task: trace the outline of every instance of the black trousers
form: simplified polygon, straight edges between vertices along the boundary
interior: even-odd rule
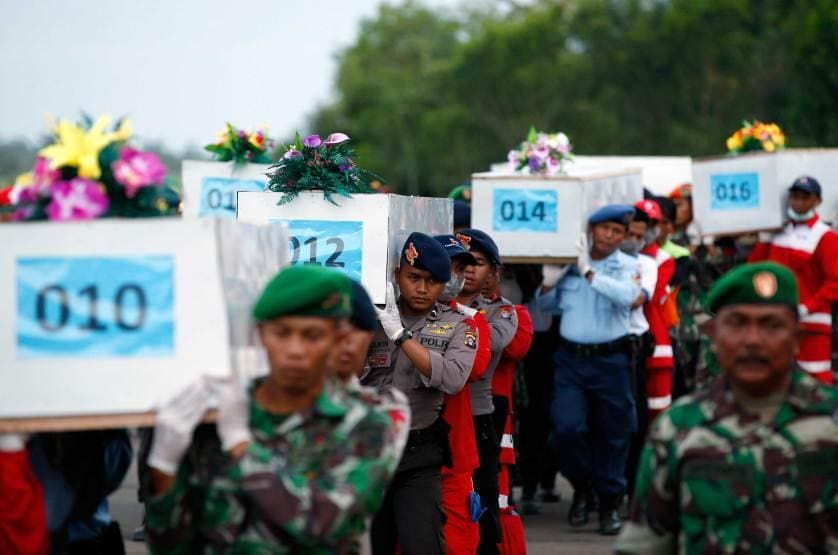
[[[648,373],[646,367],[646,359],[647,353],[642,343],[639,339],[633,345],[631,361],[635,395],[637,420],[638,425],[637,431],[632,438],[626,468],[627,492],[630,497],[634,495],[635,480],[638,469],[640,456],[644,445],[649,426],[648,411],[648,398],[646,388]]]
[[[394,555],[398,546],[403,555],[433,555],[445,553],[443,530],[445,518],[441,501],[441,469],[443,462],[442,450],[437,443],[426,443],[421,445],[408,445],[394,477],[386,493],[382,506],[373,519],[371,529],[371,546],[373,555]]]
[[[480,533],[480,541],[477,554],[495,554],[499,553],[497,545],[501,540],[500,515],[498,502],[499,492],[498,478],[499,468],[500,442],[495,427],[494,418],[492,414],[473,416],[480,466],[473,474],[473,481],[475,490],[480,496],[482,505],[487,509],[479,521]]]

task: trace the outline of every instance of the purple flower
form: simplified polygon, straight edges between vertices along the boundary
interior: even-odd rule
[[[530,157],[529,160],[528,164],[530,169],[534,172],[536,172],[540,170],[540,166],[541,164],[540,160],[536,157]]]
[[[322,142],[318,134],[313,134],[306,137],[303,141],[303,146],[310,148],[315,148],[319,147],[322,143]]]
[[[93,219],[104,214],[108,210],[109,200],[102,186],[97,182],[83,178],[75,178],[70,181],[59,181],[51,185],[52,200],[45,210],[50,220],[63,221]]]
[[[126,196],[130,199],[134,197],[139,188],[158,185],[164,180],[166,173],[166,168],[155,154],[148,152],[143,152],[126,146],[120,153],[120,158],[111,164],[115,180],[125,187]]]
[[[343,172],[345,172],[351,170],[353,166],[351,165],[353,164],[346,163],[348,164],[343,164],[339,165],[339,170]]]
[[[283,159],[287,159],[296,158],[302,157],[302,153],[299,151],[295,149],[290,149],[283,155]]]
[[[343,133],[331,133],[327,138],[325,142],[326,146],[331,146],[339,144],[346,141],[351,140],[349,136]]]

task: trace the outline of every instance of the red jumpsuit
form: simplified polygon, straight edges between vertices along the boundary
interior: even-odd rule
[[[50,550],[44,497],[41,485],[31,469],[26,450],[10,452],[0,451],[0,553],[7,554],[36,555],[48,554]]]
[[[445,395],[443,417],[450,427],[449,436],[453,466],[442,470],[442,502],[446,520],[443,531],[446,543],[446,551],[449,555],[470,554],[476,553],[479,542],[479,525],[471,520],[470,507],[470,495],[473,491],[472,478],[473,471],[479,466],[479,462],[468,387],[464,387],[457,395]],[[473,382],[484,375],[491,357],[490,328],[484,316],[478,312],[474,315],[473,320],[478,332],[478,344],[469,382]]]
[[[647,382],[648,413],[650,422],[661,412],[667,409],[671,403],[673,361],[673,352],[663,309],[669,290],[669,284],[675,273],[675,260],[654,242],[643,249],[642,254],[649,256],[656,262],[658,269],[657,283],[651,299],[644,306],[644,313],[655,341],[655,349],[652,355],[646,359],[646,364],[648,376]]]
[[[822,383],[833,384],[831,358],[832,304],[838,300],[838,235],[816,215],[808,221],[799,223],[788,222],[783,231],[775,236],[771,243],[757,243],[748,258],[749,262],[768,260],[783,264],[794,272],[798,284],[800,304],[805,308],[806,313],[801,318],[802,331],[798,359],[799,366]]]
[[[523,305],[515,305],[518,319],[518,327],[515,335],[504,351],[493,376],[492,383],[493,395],[507,398],[509,408],[505,420],[504,431],[501,437],[500,470],[499,475],[499,503],[502,532],[502,542],[498,546],[501,555],[521,555],[526,553],[523,525],[519,515],[507,504],[511,488],[510,479],[510,467],[516,463],[513,439],[513,387],[517,363],[527,355],[532,343],[533,333],[533,322],[528,310]]]

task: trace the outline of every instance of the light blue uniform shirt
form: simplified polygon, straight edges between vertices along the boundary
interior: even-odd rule
[[[638,260],[617,250],[605,259],[590,261],[594,275],[591,282],[580,275],[576,267],[572,267],[551,291],[543,295],[541,287],[536,291],[536,299],[540,309],[562,314],[560,336],[569,341],[588,344],[609,342],[629,334],[631,305],[641,293]]]

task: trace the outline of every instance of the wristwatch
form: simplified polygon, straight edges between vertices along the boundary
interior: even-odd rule
[[[402,344],[408,340],[413,338],[413,333],[410,329],[405,329],[402,333],[394,342],[397,347],[401,347]]]

